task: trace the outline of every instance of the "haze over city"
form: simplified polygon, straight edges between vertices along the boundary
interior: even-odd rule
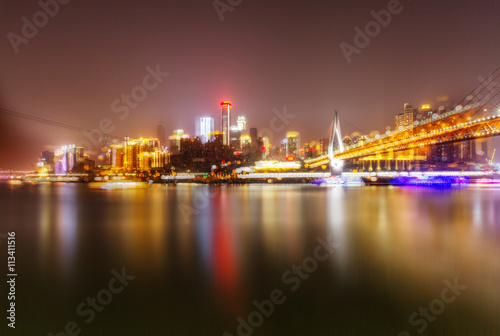
[[[98,128],[101,119],[110,118],[115,126],[113,134],[119,136],[155,136],[155,126],[163,121],[169,134],[173,129],[182,129],[193,135],[196,116],[209,115],[219,121],[220,101],[232,101],[234,115],[246,115],[249,127],[268,128],[273,109],[284,109],[296,116],[277,138],[284,138],[286,130],[300,131],[303,141],[312,141],[327,136],[334,109],[339,110],[343,118],[366,132],[394,127],[394,115],[401,112],[404,103],[440,105],[452,107],[498,66],[499,47],[490,33],[497,31],[498,5],[487,1],[457,1],[451,5],[443,1],[403,1],[387,26],[347,60],[340,45],[345,42],[355,47],[355,27],[362,27],[374,19],[372,11],[379,12],[388,8],[388,3],[377,1],[352,2],[290,1],[244,1],[230,11],[218,12],[211,1],[187,1],[177,2],[149,1],[67,2],[28,42],[17,45],[17,53],[7,35],[11,33],[22,35],[23,17],[31,18],[42,8],[34,1],[2,1],[0,10],[7,14],[0,25],[4,37],[1,50],[0,107],[21,113],[89,129]],[[1,113],[0,146],[0,168],[31,168],[41,151],[82,140],[81,132]],[[149,66],[170,74],[139,103],[123,121],[111,108],[112,102],[141,84]]]
[[[306,0],[102,0],[0,0],[0,260],[3,266],[0,335],[179,335],[249,336],[256,335],[418,335],[487,336],[499,334],[500,174],[500,87],[499,2],[483,0]]]

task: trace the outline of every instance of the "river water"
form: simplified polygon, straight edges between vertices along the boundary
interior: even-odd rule
[[[90,189],[84,184],[0,185],[1,242],[2,260],[7,265],[6,232],[16,232],[16,335],[243,335],[500,335],[500,260],[500,188],[469,187],[445,189],[409,187],[374,187],[342,188],[307,185],[267,185],[213,186],[190,184],[152,185],[145,189],[113,190]],[[7,300],[3,298],[2,312],[7,309]]]

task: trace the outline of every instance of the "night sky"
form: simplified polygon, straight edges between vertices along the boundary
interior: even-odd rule
[[[370,12],[388,9],[388,1],[334,1],[248,0],[223,13],[222,22],[211,0],[69,1],[31,38],[18,45],[16,54],[8,34],[22,35],[23,16],[33,23],[33,16],[42,9],[36,0],[1,0],[0,5],[1,18],[0,71],[0,107],[18,112],[89,129],[98,128],[102,119],[109,118],[114,135],[136,137],[156,136],[156,124],[164,122],[168,134],[179,127],[194,136],[195,118],[202,115],[212,115],[220,128],[220,102],[227,99],[233,103],[233,125],[237,115],[246,115],[249,127],[269,128],[274,108],[295,115],[283,131],[276,133],[273,143],[277,144],[287,130],[300,131],[303,143],[325,137],[335,109],[340,111],[341,117],[366,132],[394,127],[394,114],[401,113],[405,101],[417,106],[428,103],[434,106],[453,106],[478,85],[480,76],[485,77],[500,65],[499,21],[500,5],[497,1],[478,0],[472,1],[403,0],[387,26],[347,62],[339,45],[343,42],[354,45],[355,27],[361,28],[374,19]],[[86,139],[81,132],[0,112],[0,168],[32,168],[41,150],[79,142]],[[170,73],[127,115],[113,111],[112,103],[142,84],[148,68],[155,69],[158,65],[161,72]]]

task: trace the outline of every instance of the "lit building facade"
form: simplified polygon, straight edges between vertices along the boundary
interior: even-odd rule
[[[173,133],[169,138],[170,144],[169,151],[174,155],[175,155],[179,154],[181,147],[181,140],[184,135],[184,131],[180,129],[176,130],[175,129]]]
[[[169,162],[169,155],[162,150],[158,139],[154,138],[144,139],[145,138],[133,139],[125,138],[125,147],[123,168],[133,171],[136,170],[146,171],[154,169],[164,168]],[[117,165],[119,164],[118,154],[120,153],[118,145],[115,149],[116,155],[114,168],[121,168]]]
[[[38,165],[39,169],[38,169],[40,173],[53,173],[55,170],[55,157],[54,152],[47,151],[43,151],[40,155]]]
[[[241,135],[241,130],[236,126],[232,126],[230,129],[230,146],[235,149],[240,149],[240,145],[241,145],[240,141]]]
[[[415,127],[414,126],[414,122],[417,120],[418,108],[414,108],[411,104],[412,103],[405,103],[404,105],[404,109],[403,113],[396,115],[395,120],[396,126],[396,130],[403,130],[407,129]]]
[[[298,132],[287,132],[286,135],[286,156],[289,157],[293,156],[296,157],[298,156],[300,148],[300,133]]]
[[[74,144],[69,146],[64,146],[54,152],[54,171],[58,174],[65,174],[73,172],[80,172],[84,170],[85,161],[86,159],[84,155],[84,147],[76,147]]]
[[[243,116],[238,116],[237,121],[237,127],[238,127],[240,131],[242,131],[246,130],[247,124],[246,118]]]
[[[214,138],[213,134],[215,130],[214,123],[214,118],[210,117],[201,117],[199,120],[197,127],[197,131],[196,134],[199,135],[201,142],[204,143],[211,141],[213,141],[213,137]]]
[[[225,145],[229,146],[230,144],[230,136],[231,114],[231,110],[232,106],[230,102],[226,101],[225,101],[221,103],[221,125],[223,136],[223,145]]]
[[[161,151],[156,151],[152,153],[151,154],[151,168],[156,169],[163,168],[170,162],[170,158],[169,153]]]
[[[317,154],[322,155],[327,154],[328,150],[329,140],[329,138],[323,138],[319,140],[319,153]]]
[[[124,166],[124,147],[121,145],[119,145],[114,144],[110,146],[111,162],[111,167],[114,168],[123,168]]]
[[[269,138],[270,137],[265,136],[262,138],[263,144],[264,149],[265,147],[265,151],[264,154],[266,158],[270,153],[270,149],[271,145]]]
[[[240,148],[243,149],[251,146],[251,139],[249,135],[247,134],[240,136]]]

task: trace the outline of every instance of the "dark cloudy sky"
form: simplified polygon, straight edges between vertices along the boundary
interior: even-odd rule
[[[478,77],[487,75],[500,65],[499,25],[500,3],[489,0],[449,1],[431,0],[402,0],[402,13],[393,16],[390,24],[348,63],[338,46],[343,42],[353,44],[355,26],[363,27],[373,19],[369,12],[387,9],[387,1],[373,0],[304,1],[282,0],[244,0],[220,20],[211,0],[72,1],[60,6],[59,12],[15,53],[7,34],[22,34],[23,16],[31,22],[41,6],[34,0],[0,0],[0,107],[85,128],[97,128],[102,118],[110,118],[114,127],[113,135],[155,136],[155,127],[161,120],[170,131],[181,127],[193,135],[196,115],[212,115],[219,122],[219,102],[226,99],[232,101],[234,115],[247,115],[249,127],[269,128],[274,108],[281,110],[286,106],[288,113],[297,115],[287,126],[288,130],[300,130],[304,142],[325,137],[334,110],[338,108],[342,117],[367,132],[394,125],[394,114],[401,112],[403,103],[442,105],[454,105],[479,83]],[[42,149],[78,142],[86,138],[80,132],[0,113],[0,168],[28,168]],[[111,103],[142,83],[147,67],[157,67],[170,74],[123,120],[111,108]],[[274,143],[283,137],[285,132],[277,132]],[[441,96],[449,96],[449,102],[438,102]]]

